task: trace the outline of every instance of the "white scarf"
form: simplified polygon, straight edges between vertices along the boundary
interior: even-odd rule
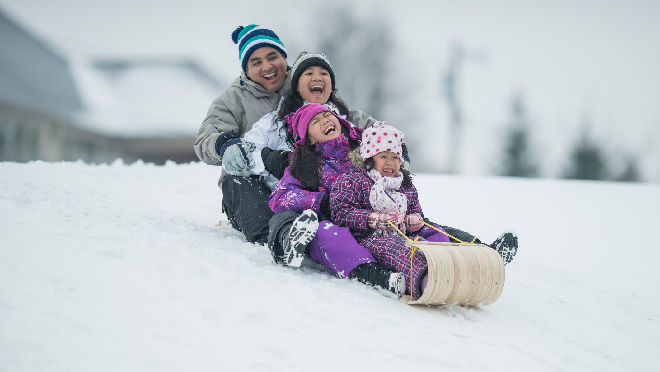
[[[403,176],[401,172],[395,177],[389,177],[383,176],[375,169],[368,170],[368,176],[375,182],[371,189],[369,199],[371,205],[374,211],[380,213],[389,213],[398,212],[405,216],[407,209],[407,199],[405,194],[399,191],[403,180]],[[377,233],[388,235],[398,233],[393,229],[389,229],[385,230],[377,229]],[[398,227],[401,231],[405,232],[405,224],[402,222]]]

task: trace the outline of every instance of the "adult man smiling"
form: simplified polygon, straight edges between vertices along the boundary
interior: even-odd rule
[[[278,92],[283,85],[286,77],[287,65],[287,61],[283,54],[275,48],[267,46],[263,46],[252,52],[244,68],[245,73],[250,80],[258,84],[270,92]]]
[[[236,162],[250,162],[251,157],[246,155],[251,151],[250,144],[244,144],[240,138],[265,114],[272,111],[282,95],[287,94],[290,90],[290,77],[288,72],[286,47],[272,30],[254,24],[238,27],[232,34],[232,41],[238,45],[240,62],[242,70],[240,76],[233,81],[229,88],[213,101],[199,130],[194,146],[197,156],[207,164],[232,168]],[[230,206],[240,203],[240,199],[256,193],[270,193],[270,189],[256,177],[238,178],[229,175],[223,170],[219,182],[223,195],[223,210],[234,226],[245,234],[247,241],[265,243],[268,232],[268,223],[253,220],[257,215],[268,220],[273,213],[264,202],[260,211],[234,211]]]

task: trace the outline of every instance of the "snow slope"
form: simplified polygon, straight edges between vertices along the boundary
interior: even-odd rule
[[[88,165],[81,163],[0,163],[0,371],[300,371],[371,370],[384,371],[431,367],[445,371],[545,371],[655,371],[660,362],[660,294],[656,277],[660,245],[655,235],[660,207],[660,186],[653,185],[417,175],[415,179],[426,214],[434,220],[465,229],[490,242],[505,228],[518,232],[521,246],[517,258],[507,267],[505,291],[495,304],[469,309],[457,306],[411,307],[354,281],[338,279],[312,268],[293,269],[272,265],[267,247],[246,243],[242,237],[215,225],[224,216],[219,211],[220,194],[216,184],[219,169],[199,163],[158,166],[141,163],[127,165],[118,161],[110,165]]]

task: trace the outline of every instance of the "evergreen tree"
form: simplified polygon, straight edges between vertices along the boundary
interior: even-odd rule
[[[530,143],[530,138],[529,121],[527,117],[525,105],[521,96],[516,95],[512,101],[511,110],[511,120],[505,140],[503,159],[499,174],[503,176],[524,177],[537,177],[539,174],[539,168],[536,156]]]
[[[608,179],[608,173],[606,157],[603,151],[590,136],[585,128],[576,143],[570,155],[568,167],[564,174],[564,178],[571,179],[598,180],[603,180]]]
[[[449,145],[449,155],[448,153],[449,162],[448,173],[457,173],[460,160],[462,137],[463,114],[461,108],[458,97],[458,91],[459,79],[466,53],[464,48],[461,44],[455,43],[450,47],[449,58],[449,62],[447,70],[443,76],[443,86],[446,100],[450,110]]]
[[[637,182],[641,181],[641,177],[637,162],[635,158],[630,156],[626,159],[624,168],[620,175],[615,178],[616,181],[627,182]]]

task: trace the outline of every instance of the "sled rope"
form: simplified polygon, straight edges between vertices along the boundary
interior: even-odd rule
[[[423,221],[422,221],[424,225],[426,225],[439,232],[447,236],[448,237],[453,239],[461,243],[468,244],[474,244],[475,239],[476,241],[476,235],[470,243],[465,242],[449,234],[444,231],[433,226]]]
[[[386,221],[400,234],[406,239],[409,241],[414,241],[411,239],[398,229],[392,221],[388,220]]]
[[[410,286],[410,295],[412,299],[413,293],[413,283],[412,285],[413,279],[412,281],[413,273],[413,258],[414,254],[417,249],[417,247],[415,246],[413,246],[411,251],[410,260],[410,274],[409,278]]]
[[[388,220],[386,221],[400,234],[406,239],[409,241],[416,241],[421,237],[417,236],[414,238],[416,239],[411,239],[402,232],[394,225],[392,221]]]
[[[413,290],[412,284],[413,270],[413,258],[414,254],[417,249],[417,247],[413,246],[412,249],[410,257],[410,274],[409,278],[410,286],[410,294],[412,298]],[[419,236],[415,237],[415,240],[411,239],[398,229],[392,221],[388,220],[386,221],[400,234],[406,239],[409,241],[417,241],[419,238]]]
[[[468,243],[457,238],[434,226],[423,221],[422,221],[424,225],[428,226],[437,231],[461,243],[466,244],[474,244],[474,241],[477,239],[475,235],[472,241]],[[416,241],[420,238],[418,237],[417,237],[413,240],[411,239],[402,232],[389,220],[386,221],[400,234],[409,241]]]

